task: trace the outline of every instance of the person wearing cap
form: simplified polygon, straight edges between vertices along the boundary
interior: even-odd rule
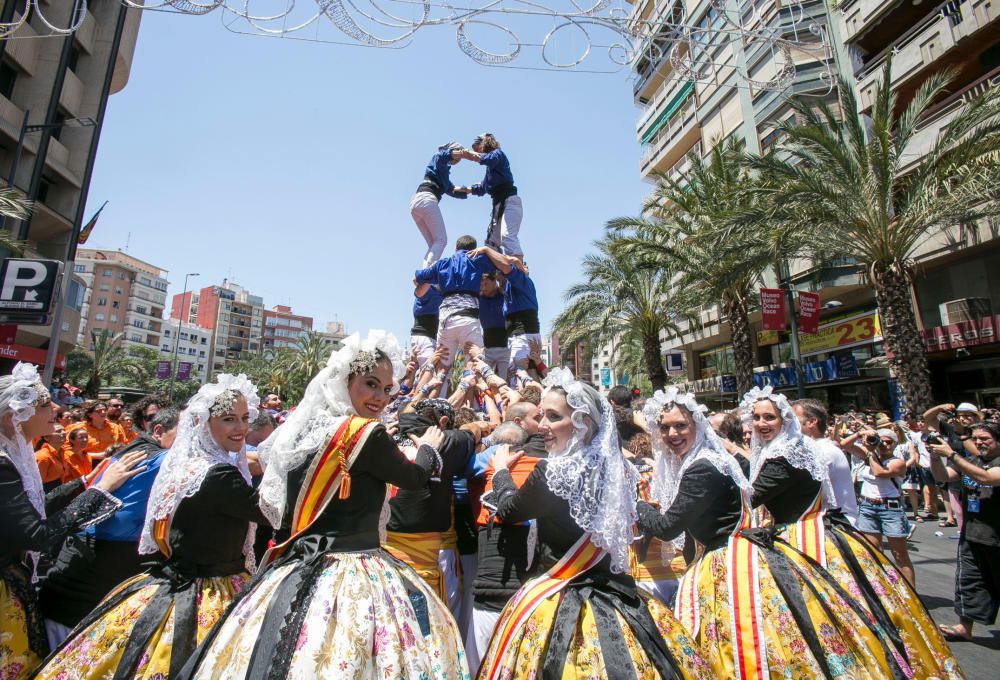
[[[970,426],[981,419],[981,413],[975,405],[964,401],[957,406],[952,403],[941,404],[928,409],[922,416],[927,428],[939,434],[941,439],[953,450],[966,457],[978,455],[976,449],[970,438],[971,433]],[[963,525],[964,510],[961,496],[962,490],[960,482],[947,481],[945,487],[954,520],[959,528]],[[932,434],[927,443],[937,443]]]
[[[410,207],[411,215],[427,245],[428,249],[423,261],[423,268],[429,267],[441,258],[447,243],[447,233],[439,202],[444,194],[459,199],[466,199],[470,190],[464,187],[458,188],[451,182],[450,175],[451,166],[457,164],[462,158],[463,147],[455,141],[439,146],[425,169],[424,177],[411,200]]]
[[[483,133],[475,138],[470,149],[463,150],[461,154],[463,158],[477,162],[487,168],[483,181],[469,188],[470,193],[477,196],[490,195],[492,200],[491,220],[485,244],[523,261],[523,253],[518,236],[523,216],[523,206],[511,170],[509,161],[493,134]]]
[[[857,470],[857,478],[861,483],[858,518],[856,528],[877,548],[881,550],[883,535],[887,541],[897,568],[915,589],[915,578],[914,569],[908,553],[907,540],[910,528],[901,499],[900,479],[905,476],[906,464],[898,449],[899,437],[894,429],[882,428],[877,430],[865,429],[856,440],[846,448],[863,463]]]

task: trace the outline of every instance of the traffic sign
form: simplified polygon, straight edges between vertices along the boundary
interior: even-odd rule
[[[58,298],[63,266],[61,261],[36,259],[6,258],[0,268],[0,321],[36,325],[47,325],[53,304]]]

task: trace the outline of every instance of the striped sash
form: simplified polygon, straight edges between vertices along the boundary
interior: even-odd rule
[[[320,455],[315,456],[310,464],[296,502],[291,523],[291,535],[288,540],[269,549],[262,558],[260,568],[264,567],[279,558],[298,537],[303,534],[335,497],[346,498],[350,493],[350,478],[349,471],[378,421],[355,416],[347,416],[337,428]]]
[[[786,542],[799,552],[813,559],[827,569],[827,558],[825,550],[825,528],[824,517],[825,513],[822,508],[822,492],[819,492],[811,505],[796,522],[788,526],[786,532]]]
[[[743,510],[738,530],[728,540],[728,555],[729,565],[727,578],[731,609],[732,645],[736,677],[745,680],[761,680],[767,678],[769,674],[762,621],[759,582],[759,566],[761,557],[757,545],[739,535],[739,530],[751,528],[751,511],[744,493]]]
[[[588,534],[584,534],[560,560],[543,575],[526,583],[515,595],[505,609],[493,632],[490,646],[491,654],[484,661],[478,677],[482,680],[494,680],[500,675],[501,663],[512,642],[516,632],[528,619],[539,604],[560,591],[573,579],[584,573],[600,562],[607,553],[593,545]]]

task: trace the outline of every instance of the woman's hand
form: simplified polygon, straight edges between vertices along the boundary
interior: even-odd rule
[[[438,426],[431,426],[426,430],[422,436],[418,437],[412,434],[408,435],[410,439],[417,448],[423,445],[427,445],[437,450],[444,441],[444,433]]]
[[[109,493],[118,489],[124,482],[145,470],[146,453],[142,451],[136,451],[125,455],[111,463],[105,470],[100,480],[94,486]]]
[[[509,469],[518,460],[523,456],[523,452],[512,452],[510,445],[505,444],[498,447],[491,460],[494,470],[498,471],[502,469]]]

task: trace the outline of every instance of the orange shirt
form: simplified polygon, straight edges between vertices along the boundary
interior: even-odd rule
[[[89,474],[93,468],[90,456],[85,452],[81,454],[77,454],[67,445],[63,445],[62,453],[64,462],[64,470],[62,481],[64,483],[71,481]]]
[[[70,433],[79,429],[86,429],[89,438],[86,450],[88,453],[103,454],[111,445],[127,443],[123,429],[117,424],[106,420],[104,427],[99,429],[93,426],[89,421],[73,424],[66,428],[67,440]],[[65,449],[69,445],[63,445]]]
[[[47,443],[43,443],[41,447],[35,451],[35,458],[44,484],[48,484],[57,481],[61,482],[65,470],[65,466],[62,453],[54,447]]]
[[[123,432],[124,440],[125,445],[130,443],[137,438],[138,434],[130,428],[126,429],[122,426],[121,428]]]
[[[540,458],[524,455],[511,466],[510,470],[515,486],[521,487],[535,468]],[[472,507],[474,514],[477,518],[477,526],[486,526],[489,519],[489,510],[477,502]],[[483,493],[492,491],[492,481],[495,471],[491,460],[484,473],[485,486]],[[470,487],[469,499],[474,496]],[[495,522],[500,525],[498,517]],[[479,498],[479,494],[474,497]]]

